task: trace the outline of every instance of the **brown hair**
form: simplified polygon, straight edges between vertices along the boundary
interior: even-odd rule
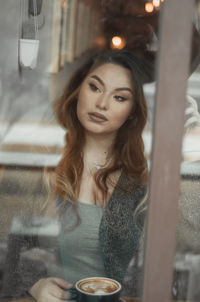
[[[57,118],[60,124],[67,130],[66,137],[66,143],[62,157],[55,171],[55,194],[65,200],[72,202],[76,207],[76,202],[79,194],[81,178],[83,170],[83,154],[82,152],[85,140],[84,137],[84,130],[78,119],[76,110],[79,90],[83,81],[90,71],[103,64],[107,63],[111,63],[119,65],[130,70],[132,76],[134,87],[134,104],[131,118],[124,123],[118,131],[113,147],[113,159],[107,167],[96,172],[94,177],[97,186],[102,193],[104,202],[105,202],[108,190],[107,183],[109,175],[119,169],[126,173],[126,175],[140,182],[145,182],[147,175],[147,166],[146,159],[144,155],[144,146],[142,136],[142,132],[146,123],[147,113],[147,108],[142,86],[144,77],[139,58],[138,58],[128,51],[122,50],[111,50],[100,52],[89,59],[74,75],[64,91],[63,95],[56,101],[54,107]]]

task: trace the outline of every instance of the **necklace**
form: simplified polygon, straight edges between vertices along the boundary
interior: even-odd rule
[[[103,165],[95,165],[96,170],[99,170],[103,168],[105,166]]]
[[[101,164],[95,163],[94,161],[88,160],[87,156],[85,159],[86,161],[85,160],[87,167],[88,165],[88,168],[92,170],[92,169],[99,170],[103,168],[107,165],[107,160],[105,157],[104,162],[105,163]],[[106,153],[108,152],[104,152],[104,153],[106,157]]]

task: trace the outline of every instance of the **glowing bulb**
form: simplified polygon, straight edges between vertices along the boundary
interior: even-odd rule
[[[121,37],[117,36],[115,36],[112,38],[112,42],[114,46],[119,46],[120,45],[122,40],[121,41]]]
[[[151,2],[147,2],[145,5],[145,11],[149,13],[153,12],[154,8],[153,4]]]
[[[160,0],[153,0],[153,3],[154,7],[159,7],[160,5]]]
[[[111,43],[111,47],[114,48],[120,49],[124,48],[124,47],[126,43],[124,39],[122,37],[118,36],[113,36],[115,37],[112,37]]]

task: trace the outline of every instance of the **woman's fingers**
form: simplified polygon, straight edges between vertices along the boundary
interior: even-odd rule
[[[73,284],[70,283],[62,279],[58,278],[50,278],[48,287],[49,285],[49,293],[53,296],[61,300],[65,300],[65,301],[74,299],[75,298],[76,298],[73,293],[70,292],[70,289],[73,288]]]
[[[65,291],[53,283],[49,286],[48,291],[48,293],[53,296],[61,300],[65,300]]]
[[[60,290],[57,288],[58,289],[54,288],[53,290],[53,287],[49,293],[51,295],[57,299],[59,299],[59,301],[68,301],[73,302],[75,300],[76,296],[68,291],[67,290],[65,291],[61,289]]]
[[[73,284],[70,283],[60,278],[50,278],[52,281],[54,283],[60,287],[62,288],[69,289],[73,287]]]

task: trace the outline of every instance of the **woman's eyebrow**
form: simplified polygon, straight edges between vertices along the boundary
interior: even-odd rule
[[[91,78],[93,78],[97,80],[102,86],[105,86],[104,82],[97,76],[96,75],[92,75]]]
[[[102,78],[100,78],[96,75],[92,75],[91,78],[93,78],[99,82],[102,86],[105,86],[104,82],[100,79]],[[119,87],[121,88],[116,88],[115,91],[120,91],[125,90],[131,92],[133,95],[133,93],[132,89],[131,89],[127,87]]]
[[[115,91],[120,91],[125,90],[131,92],[133,95],[133,90],[127,87],[122,87],[120,88],[116,88]]]

